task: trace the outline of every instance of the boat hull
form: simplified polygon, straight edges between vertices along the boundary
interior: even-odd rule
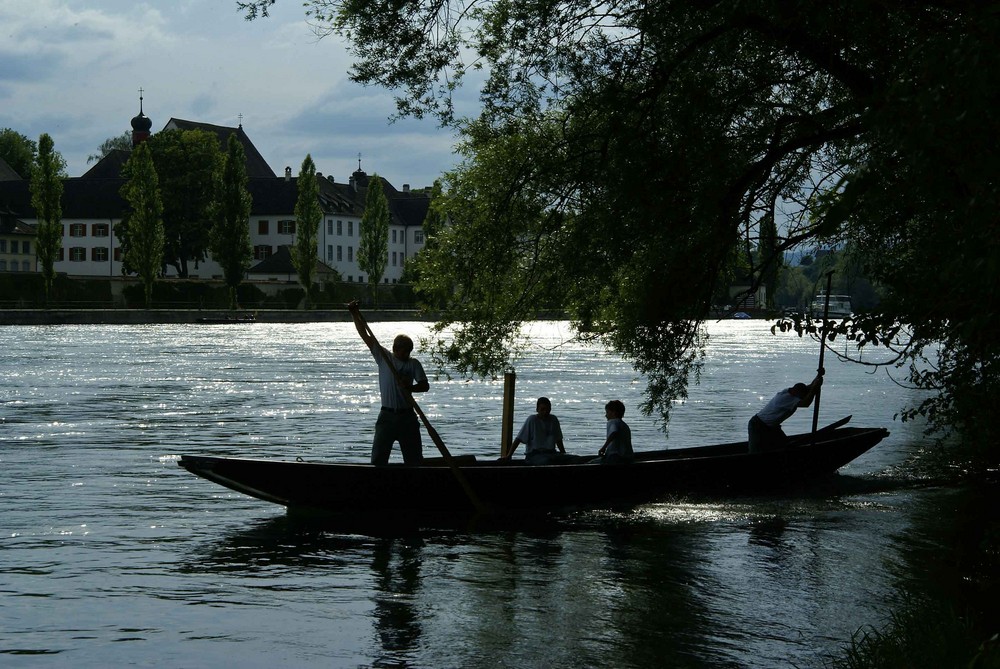
[[[884,428],[840,428],[820,434],[814,440],[808,435],[792,437],[789,448],[764,453],[748,454],[746,442],[640,453],[635,463],[623,465],[573,464],[528,467],[521,461],[475,462],[471,455],[455,458],[457,468],[486,509],[514,510],[607,505],[617,503],[638,502],[690,491],[726,490],[736,492],[767,491],[801,485],[833,473],[877,444],[889,434]],[[475,508],[452,469],[440,461],[416,467],[397,464],[383,466],[184,455],[178,464],[196,475],[242,493],[296,510],[354,514],[394,511],[446,513],[471,511]]]

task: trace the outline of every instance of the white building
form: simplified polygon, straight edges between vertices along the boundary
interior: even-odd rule
[[[81,177],[65,179],[62,203],[63,240],[55,270],[70,276],[122,276],[120,243],[113,230],[128,209],[120,191],[125,182],[120,173],[129,155],[126,151],[112,151]],[[171,118],[163,129],[200,129],[217,135],[223,150],[230,134],[235,134],[245,149],[252,205],[249,227],[255,262],[246,280],[292,280],[296,275],[289,261],[275,263],[280,248],[293,245],[296,229],[294,211],[297,198],[297,179],[287,166],[281,178],[267,165],[242,128],[211,125]],[[369,177],[360,167],[345,183],[319,175],[320,204],[324,214],[318,236],[317,259],[339,273],[344,281],[367,282],[368,278],[359,268],[356,260]],[[398,283],[406,262],[424,246],[422,223],[428,211],[429,195],[423,191],[411,191],[406,184],[401,191],[382,179],[391,217],[384,283]],[[0,182],[0,207],[30,227],[37,225],[28,181],[8,174]],[[189,278],[222,278],[222,270],[212,259],[198,263],[188,262]],[[148,138],[151,122],[141,111],[132,121],[133,145]],[[166,276],[177,276],[176,270],[168,265]],[[39,271],[32,253],[31,271]]]

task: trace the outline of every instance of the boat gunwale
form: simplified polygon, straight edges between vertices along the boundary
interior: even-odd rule
[[[747,441],[668,449],[661,449],[637,452],[634,462],[603,466],[641,466],[648,463],[672,462],[683,460],[699,461],[741,457],[757,457],[782,454],[831,444],[849,439],[856,439],[867,433],[882,433],[881,439],[889,435],[889,431],[883,427],[840,427],[812,443],[809,442],[810,432],[789,436],[790,446],[758,453],[744,451],[729,453],[699,454],[695,452],[704,449],[720,450],[746,448]],[[361,462],[341,462],[321,460],[295,460],[214,455],[181,455],[178,463],[181,467],[192,471],[184,462],[195,464],[197,461],[257,463],[270,465],[319,467],[324,468],[405,470],[446,469],[449,465],[438,457],[434,463],[414,465],[396,462],[378,466]],[[594,466],[594,462],[574,462],[537,465],[527,465],[523,458],[509,461],[476,459],[475,455],[453,456],[458,468],[478,470],[488,468],[500,470],[512,468],[553,469],[565,469]]]

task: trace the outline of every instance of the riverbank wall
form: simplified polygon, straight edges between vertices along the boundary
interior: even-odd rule
[[[125,325],[190,323],[195,324],[342,322],[351,322],[351,315],[346,309],[328,310],[261,310],[235,312],[224,310],[184,309],[58,309],[51,310],[32,309],[0,309],[0,325],[120,324]],[[392,310],[377,310],[365,309],[364,314],[368,321],[402,321],[429,320],[428,316],[412,309]]]

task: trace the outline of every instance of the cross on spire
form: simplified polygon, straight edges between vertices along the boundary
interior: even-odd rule
[[[239,114],[238,115],[239,123],[239,127],[242,128],[242,124],[243,114],[241,113]]]
[[[362,155],[359,151],[358,156],[358,170],[359,172],[362,171],[361,166],[361,159]]]
[[[140,113],[142,113],[143,92],[144,89],[141,86],[138,90],[140,97]]]

